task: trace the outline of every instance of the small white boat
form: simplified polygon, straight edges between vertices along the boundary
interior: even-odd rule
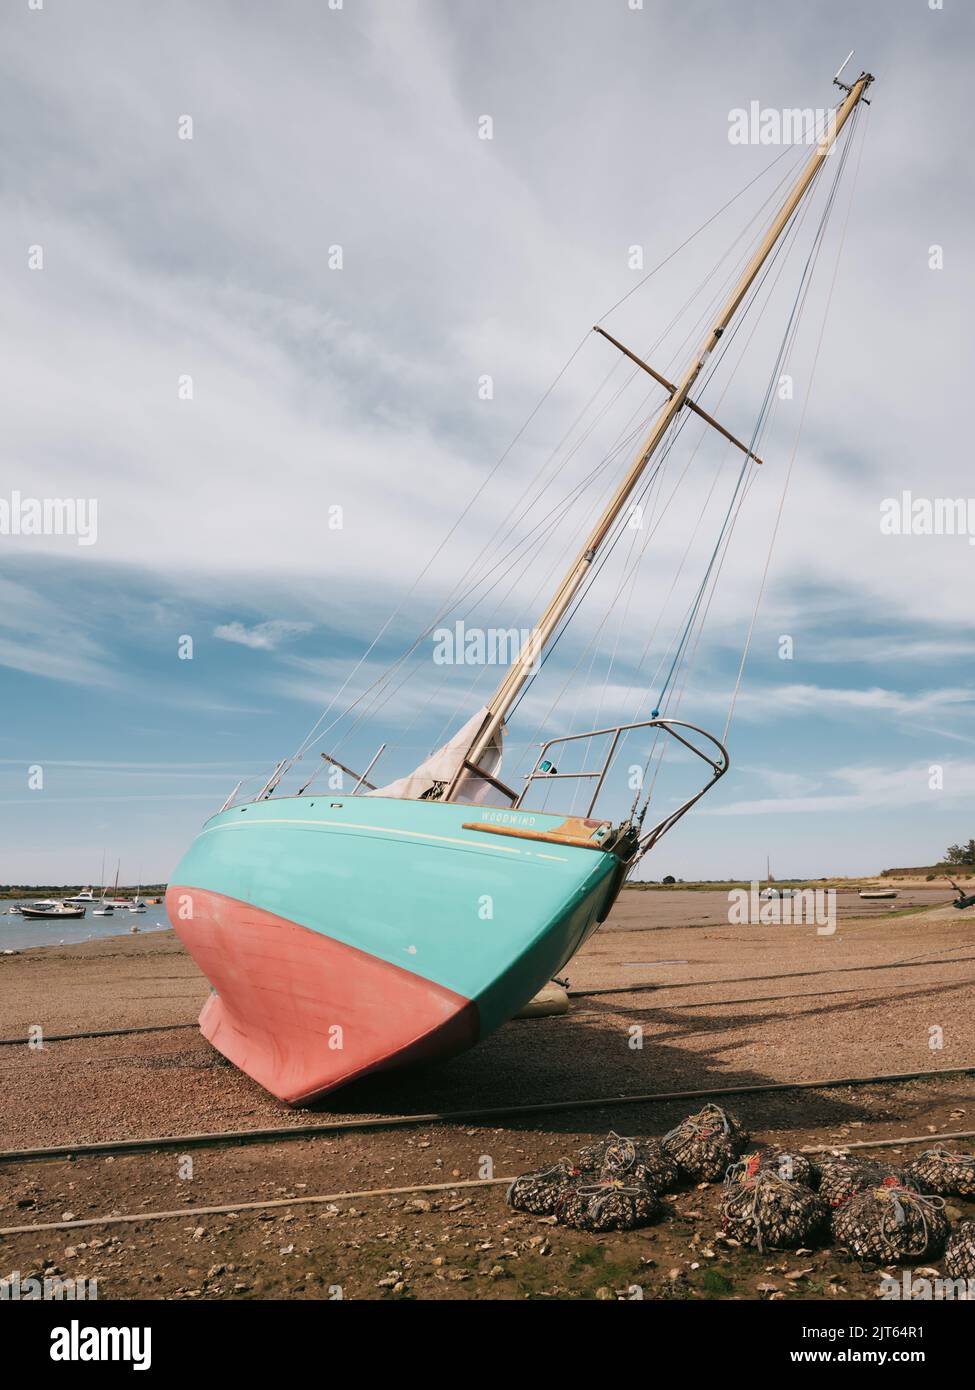
[[[86,887],[77,894],[63,900],[69,903],[89,905],[95,903],[97,900],[91,887]]]
[[[93,909],[93,916],[105,917],[114,915],[114,909],[112,905],[108,903],[102,902],[99,907]]]
[[[898,896],[898,890],[890,889],[879,889],[875,890],[863,890],[859,892],[858,896],[862,899],[866,900],[881,899],[887,900],[894,899]]]

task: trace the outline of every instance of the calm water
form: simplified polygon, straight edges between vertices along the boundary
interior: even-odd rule
[[[67,944],[108,937],[129,935],[132,926],[137,925],[140,933],[169,929],[170,923],[163,904],[147,906],[145,914],[116,913],[113,917],[93,917],[91,907],[87,907],[85,918],[62,921],[29,920],[18,916],[0,915],[0,950]],[[10,904],[5,902],[0,912]]]

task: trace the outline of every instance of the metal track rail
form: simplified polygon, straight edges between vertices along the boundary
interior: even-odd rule
[[[961,957],[915,960],[775,973],[763,975],[742,977],[726,977],[703,981],[689,981],[670,983],[639,983],[631,985],[604,987],[581,991],[568,991],[570,998],[655,991],[665,991],[693,989],[733,983],[765,982],[770,980],[807,978],[819,975],[872,972],[970,962],[975,960],[975,954]]]
[[[198,1028],[197,1021],[188,1022],[128,1027],[114,1030],[86,1030],[73,1033],[55,1034],[47,1034],[43,1036],[43,1043],[95,1038],[125,1036],[135,1034],[162,1032],[193,1028]],[[26,1036],[17,1038],[0,1038],[0,1046],[28,1045]]]
[[[450,1192],[510,1184],[518,1174],[503,1177],[350,1191],[220,1205],[194,1207],[125,1214],[116,1213],[92,1218],[78,1218],[68,1221],[37,1223],[0,1228],[0,1237],[119,1224],[138,1224],[162,1220],[219,1215],[238,1214],[242,1212],[336,1203],[340,1201],[360,1200],[425,1192]],[[840,1146],[823,1145],[803,1148],[802,1152],[829,1153],[840,1151],[894,1147],[931,1142],[933,1136],[925,1134],[884,1140],[858,1141]],[[943,1139],[975,1139],[975,1131],[961,1131],[939,1136]]]
[[[721,1097],[766,1094],[884,1084],[897,1084],[910,1081],[975,1074],[975,1063],[956,1067],[793,1082],[776,1082],[691,1090],[612,1095],[450,1111],[353,1118],[308,1125],[135,1138],[0,1151],[0,1164],[93,1155],[136,1153],[164,1149],[187,1149],[306,1139],[352,1131],[407,1128],[413,1126],[491,1121],[505,1116],[560,1113],[689,1100],[709,1100]]]

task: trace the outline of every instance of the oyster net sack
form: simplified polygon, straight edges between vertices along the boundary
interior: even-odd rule
[[[568,1160],[562,1159],[550,1167],[519,1176],[512,1182],[507,1191],[507,1202],[512,1208],[536,1215],[552,1215],[555,1211],[557,1201],[561,1193],[579,1180],[580,1172]]]
[[[944,1267],[948,1276],[953,1279],[975,1280],[975,1221],[967,1221],[960,1224],[952,1233],[945,1248]]]
[[[659,1194],[675,1186],[680,1176],[676,1162],[666,1151],[659,1140],[624,1138],[611,1132],[607,1139],[585,1147],[578,1153],[577,1166],[585,1175],[596,1174],[601,1181],[617,1178],[644,1184]]]
[[[891,1184],[856,1192],[832,1212],[832,1233],[834,1240],[860,1259],[883,1263],[938,1256],[944,1246],[948,1231],[948,1224],[941,1197],[923,1195],[910,1188]]]
[[[708,1104],[702,1110],[690,1116],[665,1135],[662,1141],[663,1149],[677,1164],[682,1175],[695,1180],[714,1181],[722,1177],[741,1152],[749,1138],[748,1133],[732,1115],[714,1104]]]
[[[820,1179],[820,1168],[806,1155],[778,1149],[763,1149],[744,1156],[740,1165],[734,1165],[728,1176],[741,1177],[743,1168],[749,1178],[760,1172],[774,1172],[785,1181],[802,1184],[813,1189],[818,1187]]]
[[[658,1196],[680,1180],[677,1164],[657,1141],[622,1137],[612,1132],[605,1139],[584,1147],[574,1162],[564,1157],[549,1167],[516,1177],[507,1190],[507,1202],[515,1209],[541,1216],[556,1215],[561,1222],[592,1230],[628,1229],[648,1222],[659,1214]],[[582,1195],[579,1201],[574,1200],[577,1189]]]
[[[942,1146],[937,1146],[925,1152],[906,1169],[907,1177],[923,1192],[944,1196],[975,1197],[975,1155],[952,1152]]]
[[[856,1193],[871,1188],[885,1185],[908,1186],[909,1182],[904,1170],[870,1160],[842,1155],[822,1161],[820,1165],[819,1193],[829,1206],[835,1207],[844,1202]]]
[[[645,1184],[635,1181],[606,1180],[598,1183],[583,1183],[562,1189],[555,1207],[555,1214],[560,1223],[578,1229],[596,1232],[632,1229],[649,1224],[658,1218],[663,1209],[657,1194]]]
[[[772,1248],[794,1248],[808,1243],[827,1225],[829,1212],[825,1203],[809,1188],[800,1183],[783,1178],[774,1169],[758,1167],[750,1173],[747,1165],[737,1165],[728,1175],[721,1213],[724,1233],[744,1244],[755,1245],[760,1252]]]

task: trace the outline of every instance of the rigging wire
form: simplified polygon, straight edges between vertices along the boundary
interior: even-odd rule
[[[736,201],[745,192],[764,176],[768,171],[791,151],[793,147],[787,147],[778,156],[717,211],[689,237],[660,262],[601,316],[596,322],[602,322],[647,283],[649,279],[671,260]]]
[[[272,789],[291,766],[307,752],[325,720],[411,596],[514,447],[578,355],[588,338],[588,333],[577,345],[493,467],[482,481],[460,515],[416,577],[406,593],[387,618],[308,733],[274,779]],[[601,315],[599,321],[606,319],[627,299],[650,280],[659,270],[695,239],[750,188],[763,177],[790,152],[791,147],[784,150],[646,275],[619,300]]]
[[[815,350],[808,378],[801,414],[791,452],[772,530],[767,554],[755,603],[743,649],[729,708],[722,741],[727,739],[734,713],[758,615],[764,594],[770,565],[803,430],[840,264],[852,210],[869,123],[869,112],[865,119],[852,180],[850,194]]]
[[[636,669],[641,670],[645,662],[670,599],[679,580],[694,540],[706,514],[717,483],[724,466],[723,461],[712,481],[667,594],[658,612],[658,616],[645,645]],[[679,488],[686,477],[708,432],[707,427],[702,425],[698,440],[660,514],[647,534],[641,558],[673,502]],[[774,258],[755,291],[756,300],[760,294],[764,281],[781,251],[785,248],[782,263],[773,280],[770,295],[780,279],[795,240],[798,228],[808,209],[808,203],[802,210],[801,218],[789,230],[784,241],[776,251]],[[755,300],[746,306],[742,320],[735,324],[720,355],[714,359],[702,385],[701,395],[718,369],[724,352],[729,350]],[[542,728],[548,721],[578,670],[588,651],[587,647],[566,679],[560,692],[555,696],[547,714],[536,730],[533,740],[537,740]],[[760,313],[749,333],[741,353],[721,391],[716,404],[722,402],[744,358],[761,320]],[[650,683],[655,682],[666,658],[664,652]],[[601,624],[590,639],[590,643],[597,640],[601,631]],[[713,309],[717,312],[717,302],[724,298],[720,291]],[[622,742],[629,738],[629,730],[623,737]],[[683,416],[683,421],[689,423],[689,416]],[[632,684],[628,693],[632,694],[634,688]]]
[[[810,289],[815,269],[822,248],[826,228],[835,200],[856,133],[858,111],[851,122],[850,137],[845,143],[837,172],[826,203],[804,273],[805,281],[800,283],[801,299],[797,298],[783,344],[785,351],[785,359],[780,348],[780,361],[777,362],[770,379],[770,384],[773,388],[777,377],[781,369],[782,361],[787,359],[794,345],[803,308]],[[711,590],[699,622],[690,660],[686,665],[680,691],[678,692],[674,709],[678,708],[688,681],[690,666],[693,662],[716,589],[717,581],[728,553],[732,531],[739,515],[746,495],[755,476],[754,469],[744,489],[737,501],[733,518],[723,545],[723,550],[711,584]],[[661,745],[661,752],[639,816],[641,822],[646,811],[669,744]],[[644,772],[645,779],[657,746],[659,735],[654,740],[646,761]],[[735,692],[732,698],[732,708],[737,692],[737,687],[740,682],[744,664],[739,667],[739,674]],[[670,714],[670,702],[669,697],[665,709]],[[639,795],[634,801],[633,811],[635,812]],[[750,640],[751,628],[746,642]],[[847,222],[849,217],[849,206],[847,212]],[[763,428],[767,427],[767,418]],[[807,404],[809,393],[807,388]],[[830,287],[830,297],[833,291]],[[727,735],[727,725],[724,733]],[[834,268],[834,282],[836,273]],[[728,722],[730,726],[730,712]],[[657,717],[655,712],[652,717]],[[862,153],[862,142],[860,148]],[[822,334],[821,327],[820,342]]]
[[[687,640],[690,630],[693,626],[694,619],[697,617],[701,609],[701,601],[703,597],[703,593],[706,592],[707,584],[707,580],[710,574],[716,576],[714,569],[714,556],[712,556],[712,562],[709,568],[709,572],[706,573],[705,580],[702,585],[702,591],[699,592],[698,598],[692,606],[690,617],[685,634],[685,639],[683,645],[676,654],[677,658],[672,665],[672,670],[671,675],[676,668],[677,662],[681,657],[682,653],[686,652]],[[750,309],[757,301],[761,290],[761,287],[771,270],[771,266],[782,250],[784,243],[780,243],[780,245],[776,250],[772,263],[767,267],[757,288],[746,309],[746,314]],[[732,503],[728,511],[733,513],[733,519],[731,523],[731,528],[733,529],[734,522],[737,518],[737,515],[743,500],[743,495],[740,490],[741,479],[739,476],[738,484],[736,484],[736,492],[733,494]],[[830,196],[830,200],[827,205],[827,209],[824,213],[824,217],[821,221],[820,229],[817,234],[817,238],[814,242],[814,249],[820,244],[819,237],[821,236],[825,220],[828,216],[828,212],[832,205],[832,198],[835,194],[835,190],[838,185],[839,178],[842,172],[843,160],[841,160],[841,166],[833,186],[833,191]],[[588,589],[595,580],[595,575],[590,577],[589,585],[587,585],[585,591],[581,593],[572,612],[568,616],[561,632],[558,633],[552,645],[549,650],[549,655],[564,631],[567,624],[571,619],[578,607],[579,602],[583,600]],[[808,209],[809,204],[805,204],[799,218],[794,221],[787,234],[786,241],[795,236],[798,225]],[[753,437],[750,452],[754,452],[759,432],[762,427],[762,416],[760,416]],[[727,544],[730,539],[730,532],[727,528],[728,517],[726,515],[725,524],[724,553],[727,554]],[[705,381],[705,387],[714,375],[717,369],[718,364],[716,361],[712,366],[710,372]],[[729,337],[729,345],[731,340],[742,326],[743,319],[738,321],[733,332]],[[847,154],[850,147],[851,141],[847,141],[844,147],[844,159]],[[721,536],[719,533],[719,541],[715,551],[720,551],[722,542]],[[610,551],[619,538],[619,531],[610,546]],[[576,666],[576,671],[584,658],[586,653],[584,652]],[[809,269],[809,260],[808,258],[803,274],[805,275]],[[763,415],[767,415],[767,403],[763,403]],[[780,361],[776,366],[776,373],[780,370],[781,360],[781,348],[780,351]],[[789,330],[787,329],[784,341],[789,341]],[[600,627],[594,635],[594,639],[598,637],[602,624],[600,624]],[[773,387],[776,380],[776,374],[773,374],[772,379]],[[517,705],[526,692],[524,690],[515,707],[517,709]],[[776,282],[781,274],[781,267],[776,276]],[[749,336],[749,341],[754,334],[755,328],[753,328],[752,332]],[[641,666],[646,654],[645,648],[644,656],[641,660]],[[800,290],[803,282],[800,276]],[[727,390],[727,383],[721,395]],[[737,496],[737,509],[735,506],[735,499]],[[748,460],[746,458],[746,463],[745,468],[747,469]],[[699,641],[700,637],[699,631],[697,640]],[[653,752],[653,747],[651,750],[651,759]],[[707,606],[710,607],[710,599]],[[556,697],[556,703],[560,697]],[[656,740],[653,746],[656,747]],[[685,550],[685,560],[687,552]],[[659,773],[659,763],[657,770]],[[655,773],[654,781],[657,776]],[[723,565],[723,556],[721,562]],[[696,651],[696,642],[694,649]],[[549,714],[552,713],[550,708]],[[783,267],[785,262],[783,259]],[[565,688],[563,686],[563,694]],[[606,563],[604,558],[603,563]],[[533,675],[532,680],[535,680]],[[713,483],[712,490],[713,492]],[[713,588],[712,595],[713,597]],[[686,685],[686,676],[685,683]],[[747,350],[747,342],[746,347]]]
[[[703,507],[699,515],[698,520],[684,553],[678,572],[674,577],[668,595],[660,609],[660,613],[644,649],[637,667],[637,671],[642,668],[656,632],[670,597],[676,585],[679,575],[682,570],[695,535],[712,496],[717,480],[718,474],[713,480]],[[750,489],[752,483],[757,475],[757,469],[752,469],[749,473],[743,490],[739,496],[735,512],[735,516],[731,524],[733,530],[734,522],[737,518],[737,514],[740,509],[745,496]],[[709,599],[701,620],[701,626],[699,626],[691,656],[691,661],[693,661],[703,628],[703,624],[710,607],[710,599]],[[806,204],[802,208],[799,219],[795,222],[787,234],[787,239],[791,236],[794,238],[799,224],[804,218],[810,204]],[[720,564],[714,574],[712,584],[712,598],[714,591],[714,586],[727,553],[728,543],[730,540],[730,531],[725,540],[725,546],[723,555]],[[689,673],[689,664],[683,675],[681,690],[677,695],[677,705],[679,705],[681,696],[686,685]],[[748,336],[748,339],[742,352],[742,357],[746,354],[748,345],[753,337],[758,326],[758,322],[756,322]],[[648,758],[647,762],[648,766],[656,749],[659,733],[654,738]],[[653,781],[655,781],[660,769],[660,764],[669,742],[665,742],[663,746],[663,750],[654,775]],[[719,401],[724,398],[730,384],[730,377],[723,387]],[[776,274],[774,283],[778,282],[785,264],[785,259],[783,259],[782,267]],[[630,731],[627,731],[623,736],[620,742],[622,746],[630,736]],[[694,456],[693,454],[681,476],[682,481]],[[766,424],[762,427],[762,431],[759,437],[760,440],[764,438],[765,428],[767,428],[767,417]],[[715,374],[713,370],[705,383],[705,390],[711,379]],[[668,713],[670,710],[670,699],[668,695],[665,707]],[[658,664],[657,676],[659,671],[663,664],[664,656]],[[733,370],[732,377],[737,369],[737,365],[740,365],[741,359],[739,357],[739,362]],[[735,329],[735,333],[741,325],[739,322]],[[694,610],[692,606],[691,615],[693,620]],[[753,442],[752,450],[754,453],[755,445]],[[636,800],[634,803],[634,810],[636,805]],[[703,395],[703,388],[700,394]],[[772,294],[770,289],[769,296]],[[656,680],[656,674],[653,679]],[[663,701],[659,702],[663,705]]]
[[[724,335],[712,357],[702,380],[701,396],[730,349],[731,344],[743,326],[749,314],[758,301],[762,288],[785,247],[790,246],[801,219],[797,218],[792,223],[785,237],[775,249],[740,316],[728,334]],[[509,714],[509,718],[513,715],[541,670],[556,649],[564,633],[610,557],[623,529],[618,520],[616,535],[612,537],[592,568],[588,577],[563,620],[560,629],[554,636],[540,662],[539,667],[522,689]],[[675,434],[664,452],[669,451],[690,419],[690,415],[686,414],[678,418]],[[755,452],[753,440],[751,452]],[[585,652],[577,667],[585,657]],[[746,457],[746,468],[749,461]]]
[[[389,688],[385,698],[381,698],[384,685],[388,685],[395,673],[446,616],[462,602],[476,593],[477,585],[508,560],[523,546],[527,547],[534,534],[541,531],[561,505],[561,503],[544,517],[506,554],[476,580],[471,578],[479,562],[505,529],[505,524],[501,523],[490,540],[482,548],[479,556],[468,568],[466,576],[462,576],[442,605],[438,613],[418,636],[407,650],[330,725],[316,738],[312,740],[308,747],[319,741],[366,696],[372,693],[372,697],[352,725],[337,743],[336,752],[368,717],[374,717],[416,672],[409,668],[397,684]],[[782,185],[790,179],[793,171],[791,165],[785,175],[751,217],[704,279],[652,345],[644,350],[648,355],[655,350],[717,272],[720,266],[774,198]],[[521,515],[507,525],[507,535],[513,534],[517,524],[526,517],[531,508],[540,498],[544,490],[544,471],[554,459],[619,367],[617,361],[577,416],[536,476],[535,482],[540,484],[535,498],[522,510]],[[598,422],[616,402],[633,379],[640,376],[640,368],[634,368],[615,393],[604,405],[579,439],[568,452],[565,462],[570,460],[590,435]],[[628,437],[623,434],[628,426],[624,425],[613,447],[589,477],[574,490],[580,496],[590,479],[595,479],[633,438],[640,429],[634,430]],[[691,338],[696,336],[698,326],[693,324],[674,356],[675,363],[678,354],[685,349]],[[465,592],[458,594],[457,589],[466,580],[470,580],[471,587]],[[529,482],[517,504],[521,505],[531,488]],[[495,588],[493,583],[480,597],[482,601]],[[649,401],[656,388],[650,388],[643,400]],[[567,507],[554,525],[559,525],[567,514]],[[699,322],[706,320],[710,310],[706,308]],[[735,269],[728,274],[728,281],[736,279]],[[483,673],[472,682],[475,687],[484,677]],[[794,161],[794,165],[800,163],[803,156],[801,151]],[[739,264],[744,264],[748,257],[747,249]],[[630,416],[631,420],[639,415],[639,408]],[[432,691],[427,703],[431,704],[435,694]],[[526,559],[526,569],[532,558],[529,554]],[[587,524],[584,520],[580,529],[587,529]],[[714,299],[721,300],[720,289]],[[416,719],[423,712],[422,708],[417,711]],[[517,576],[510,588],[515,588]],[[760,238],[760,232],[755,241],[755,245]],[[649,417],[644,424],[649,426]]]
[[[307,749],[309,740],[320,726],[356,673],[367,659],[415,589],[430,569],[458,528],[563,377],[585,344],[588,334],[581,339],[492,468],[479,485],[463,510],[414,580],[409,589],[391,613],[347,677],[338,691],[289,761],[294,764]]]
[[[824,233],[851,145],[848,139],[844,145],[835,179],[827,200],[814,244],[807,259],[779,351],[749,444],[749,456],[753,452],[762,422],[771,403],[793,322],[801,308],[804,297],[804,285],[817,256],[819,243]],[[734,504],[752,460],[747,455],[740,471],[734,494],[692,608],[692,613],[681,637],[670,668],[661,688],[657,703],[651,717],[656,719],[661,704],[683,654],[710,576],[716,562],[724,533],[732,514]]]

